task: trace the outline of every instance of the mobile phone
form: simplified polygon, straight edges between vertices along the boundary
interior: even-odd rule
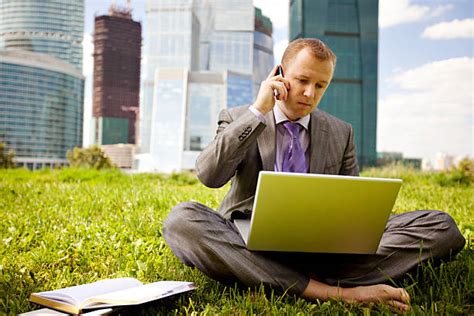
[[[280,75],[283,77],[284,76],[283,74],[283,70],[281,65],[280,64],[277,68],[275,75],[275,76]]]
[[[283,70],[281,65],[280,64],[277,68],[276,73],[275,71],[275,76],[281,75],[283,78]],[[276,88],[274,91],[273,89],[274,96],[276,100],[280,100],[280,94]]]

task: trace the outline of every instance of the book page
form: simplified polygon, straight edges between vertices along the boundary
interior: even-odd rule
[[[107,279],[98,281],[93,283],[75,286],[57,290],[38,293],[36,293],[37,295],[51,299],[65,302],[77,307],[80,307],[84,302],[92,297],[119,290],[132,288],[143,285],[141,282],[133,278],[119,278],[115,279]]]
[[[190,282],[168,281],[160,281],[158,282],[152,283],[128,289],[105,294],[92,298],[85,303],[82,307],[90,307],[95,305],[110,304],[114,304],[129,305],[142,303],[157,299],[182,292],[195,288],[194,283]]]

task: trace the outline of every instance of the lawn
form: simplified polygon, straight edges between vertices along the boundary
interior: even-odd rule
[[[180,201],[195,200],[215,208],[229,187],[216,190],[205,188],[191,175],[175,175],[169,176],[145,174],[127,175],[116,170],[102,171],[72,169],[35,171],[18,170],[0,170],[0,314],[15,314],[39,308],[26,300],[30,293],[65,287],[113,277],[135,277],[145,283],[168,279],[192,281],[199,287],[194,293],[144,306],[129,313],[154,314],[287,314],[390,314],[388,307],[347,305],[339,301],[321,302],[310,302],[290,296],[265,291],[262,287],[253,290],[236,287],[226,287],[181,264],[166,245],[161,235],[162,223],[170,209]],[[404,183],[393,212],[399,213],[417,209],[438,209],[447,211],[453,216],[468,242],[465,248],[453,261],[434,267],[427,263],[418,272],[399,284],[406,287],[412,298],[412,314],[474,314],[474,247],[472,241],[474,229],[474,189],[472,184],[460,184],[448,175],[423,173],[403,168],[367,169],[362,175],[404,178]]]

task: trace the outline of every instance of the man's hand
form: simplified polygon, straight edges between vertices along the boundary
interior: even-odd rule
[[[327,300],[330,299],[340,299],[347,303],[362,303],[360,304],[377,303],[386,304],[395,309],[401,311],[407,311],[411,308],[409,306],[410,298],[409,294],[402,288],[395,288],[388,285],[380,284],[369,286],[362,286],[351,288],[343,288],[328,285],[315,280],[311,279],[306,289],[302,294],[302,297],[312,300],[317,299]]]
[[[405,311],[409,310],[410,295],[402,288],[396,288],[388,285],[380,284],[369,286],[363,286],[352,288],[345,288],[342,292],[343,294],[341,298],[348,303],[379,303],[386,304],[398,310]]]
[[[274,90],[276,90],[280,96],[280,100],[287,100],[288,96],[288,90],[290,89],[290,85],[288,81],[281,75],[275,75],[277,71],[279,65],[276,65],[272,70],[268,77],[262,82],[259,91],[258,95],[254,104],[253,103],[254,108],[264,115],[272,110],[275,105]]]

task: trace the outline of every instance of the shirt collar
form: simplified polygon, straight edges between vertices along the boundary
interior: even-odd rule
[[[273,111],[275,119],[276,124],[282,123],[286,121],[292,121],[287,118],[287,116],[281,111],[278,101],[277,104],[274,106]],[[307,130],[309,129],[310,115],[311,114],[309,114],[293,122],[298,123],[301,125]]]

